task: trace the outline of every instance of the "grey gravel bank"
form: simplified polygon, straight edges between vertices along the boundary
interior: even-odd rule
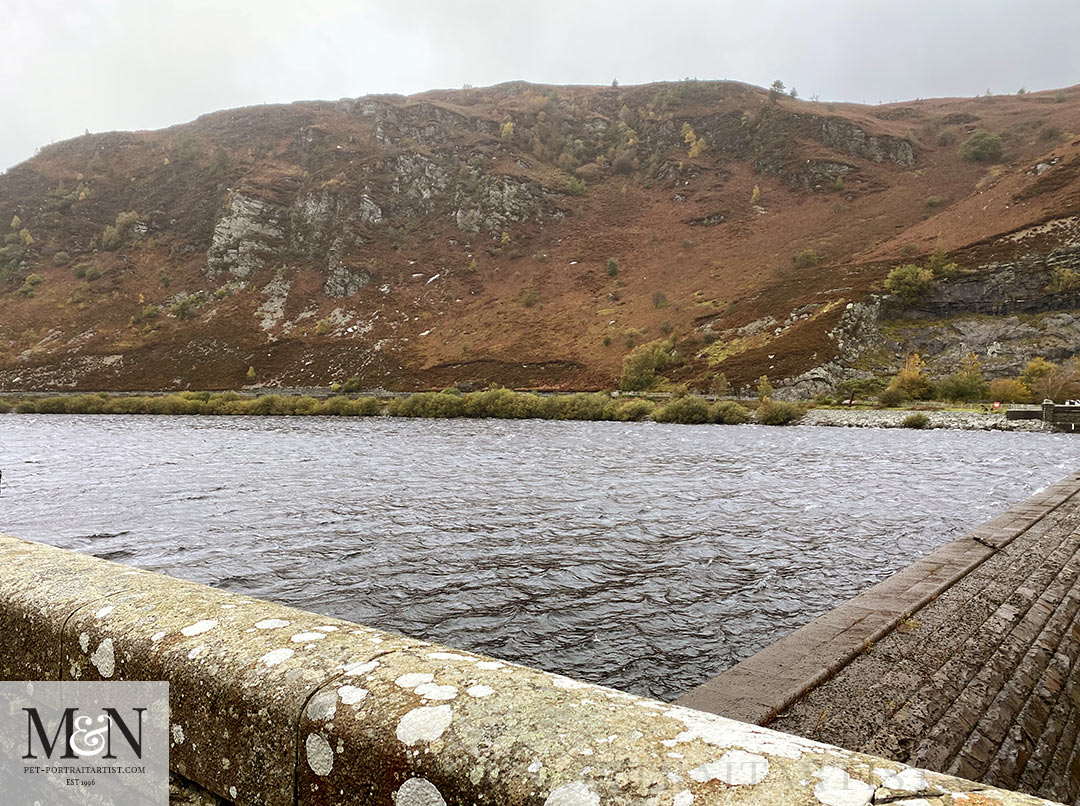
[[[1052,432],[1054,427],[1039,420],[1006,420],[1004,413],[988,413],[972,411],[925,411],[930,428],[943,428],[967,430],[992,430],[1038,432]],[[903,410],[867,410],[811,409],[797,424],[804,425],[848,427],[902,428],[903,420],[915,412]]]

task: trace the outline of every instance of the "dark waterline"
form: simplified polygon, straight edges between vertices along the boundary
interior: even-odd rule
[[[702,426],[591,422],[24,415],[0,417],[0,531],[656,697],[672,698],[1080,466],[1080,438],[1056,434]]]

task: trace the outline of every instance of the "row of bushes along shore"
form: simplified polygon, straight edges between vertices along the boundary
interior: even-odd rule
[[[751,421],[772,425],[789,424],[804,415],[804,409],[790,402],[765,400],[753,411],[732,400],[712,402],[690,394],[659,404],[643,398],[612,398],[608,393],[583,393],[547,396],[496,389],[465,394],[450,392],[423,392],[385,402],[372,398],[337,396],[322,400],[307,396],[265,395],[245,398],[237,393],[186,392],[160,396],[110,396],[106,394],[92,394],[0,400],[0,413],[77,414],[224,415],[345,416],[373,416],[383,414],[406,417],[639,421],[694,424],[707,423],[739,424]]]

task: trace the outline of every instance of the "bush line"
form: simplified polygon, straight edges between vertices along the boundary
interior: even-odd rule
[[[0,399],[0,413],[79,414],[343,416],[374,416],[382,414],[399,417],[576,420],[624,422],[650,420],[662,423],[696,424],[701,423],[740,424],[754,420],[766,424],[785,424],[800,418],[805,410],[791,403],[765,401],[755,415],[738,403],[727,399],[712,403],[693,395],[683,395],[660,405],[646,398],[614,398],[604,392],[543,396],[504,388],[464,394],[451,391],[417,393],[383,403],[375,398],[336,396],[321,400],[308,396],[264,395],[246,398],[236,393],[185,392],[159,396],[115,396],[91,394],[29,398],[14,401]]]

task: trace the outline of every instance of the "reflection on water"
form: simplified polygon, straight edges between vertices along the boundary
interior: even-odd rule
[[[1079,466],[1080,440],[1069,435],[973,432],[653,425],[649,424],[286,418],[197,418],[9,415],[0,417],[0,531],[669,700]]]

